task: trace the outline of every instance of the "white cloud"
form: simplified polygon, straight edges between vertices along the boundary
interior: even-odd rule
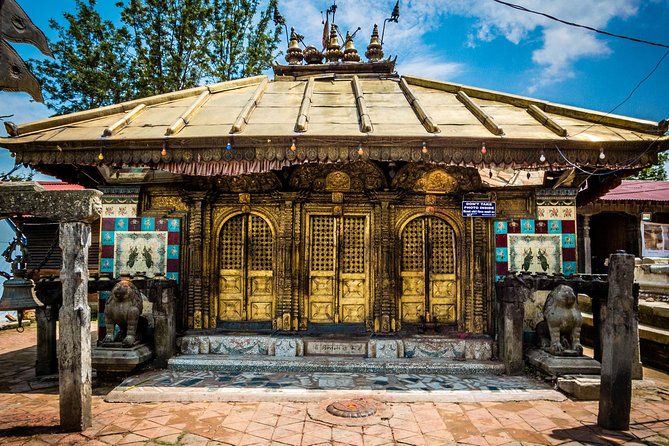
[[[592,32],[565,25],[541,16],[524,12],[487,0],[404,0],[400,3],[401,15],[399,23],[388,23],[384,48],[400,57],[398,61],[402,69],[417,67],[417,54],[429,56],[429,63],[424,63],[423,72],[427,68],[439,78],[458,75],[466,68],[425,44],[426,34],[437,29],[443,18],[450,14],[476,18],[476,22],[468,38],[468,45],[474,46],[502,38],[519,45],[538,32],[541,47],[533,51],[532,60],[538,68],[532,72],[534,78],[527,88],[530,92],[539,87],[564,80],[574,76],[573,67],[576,62],[585,58],[607,56],[610,52],[607,43]],[[519,5],[569,21],[602,29],[614,18],[625,19],[636,15],[641,0],[555,0],[550,2],[539,0],[513,0]],[[363,54],[369,38],[372,23],[378,23],[381,28],[384,18],[389,16],[396,0],[339,0],[337,20],[343,35],[347,29],[353,31],[359,26],[364,27],[356,38],[356,47]],[[305,34],[305,42],[320,46],[323,27],[320,20],[320,10],[314,3],[325,8],[331,3],[327,1],[309,2],[302,0],[282,0],[280,4],[288,22],[294,25],[299,33]]]

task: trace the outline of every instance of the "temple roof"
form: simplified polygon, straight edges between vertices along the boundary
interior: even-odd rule
[[[0,139],[0,145],[15,153],[17,161],[30,164],[160,164],[173,173],[198,174],[223,174],[256,172],[309,161],[334,162],[362,157],[379,160],[428,160],[439,163],[488,167],[559,168],[574,165],[608,168],[636,168],[653,163],[656,151],[668,149],[667,121],[654,122],[614,115],[452,83],[384,73],[327,73],[305,76],[286,71],[273,80],[260,76],[209,85],[19,125],[6,124],[10,137]],[[201,163],[218,164],[219,168],[194,166]]]
[[[646,201],[669,202],[669,181],[632,180],[623,180],[619,186],[611,190],[599,198],[599,200],[608,202],[617,201]]]

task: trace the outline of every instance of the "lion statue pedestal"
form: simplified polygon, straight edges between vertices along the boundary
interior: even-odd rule
[[[578,304],[578,299],[572,288],[566,285],[558,285],[549,294],[544,305],[543,312],[544,320],[537,324],[536,331],[540,344],[541,349],[530,350],[527,354],[528,359],[531,364],[548,374],[558,376],[573,374],[599,374],[601,369],[600,362],[583,355],[583,348],[580,343],[580,332],[583,319]]]
[[[104,313],[107,331],[107,335],[98,347],[93,349],[92,359],[93,367],[100,373],[129,373],[152,359],[153,355],[153,348],[143,341],[146,336],[148,325],[146,318],[142,317],[143,303],[142,295],[137,287],[129,279],[122,279],[111,289],[111,296],[106,303]]]

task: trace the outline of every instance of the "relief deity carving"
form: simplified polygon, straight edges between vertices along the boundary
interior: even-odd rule
[[[379,167],[369,161],[356,161],[351,163],[319,165],[313,164],[306,164],[298,167],[290,180],[290,186],[295,189],[310,190],[321,192],[358,192],[380,190],[387,186],[384,174]]]
[[[480,176],[476,169],[456,166],[449,166],[441,167],[430,164],[414,163],[409,163],[398,171],[393,179],[392,187],[409,191],[420,192],[431,194],[446,194],[463,193],[477,190],[481,188],[482,184]]]

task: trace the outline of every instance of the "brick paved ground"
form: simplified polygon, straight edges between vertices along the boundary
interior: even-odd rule
[[[106,403],[102,399],[111,386],[96,386],[93,399],[93,427],[81,433],[63,433],[58,429],[58,408],[57,379],[37,380],[34,375],[35,329],[30,327],[21,335],[12,330],[0,332],[0,445],[91,444],[223,445],[260,444],[297,445],[469,444],[476,445],[529,444],[669,444],[669,381],[666,374],[646,372],[660,386],[636,393],[633,403],[631,431],[618,433],[603,431],[596,427],[597,402],[554,401],[543,401],[458,403],[387,403],[389,419],[378,417],[360,422],[355,427],[322,415],[322,404],[281,402],[209,403]]]

